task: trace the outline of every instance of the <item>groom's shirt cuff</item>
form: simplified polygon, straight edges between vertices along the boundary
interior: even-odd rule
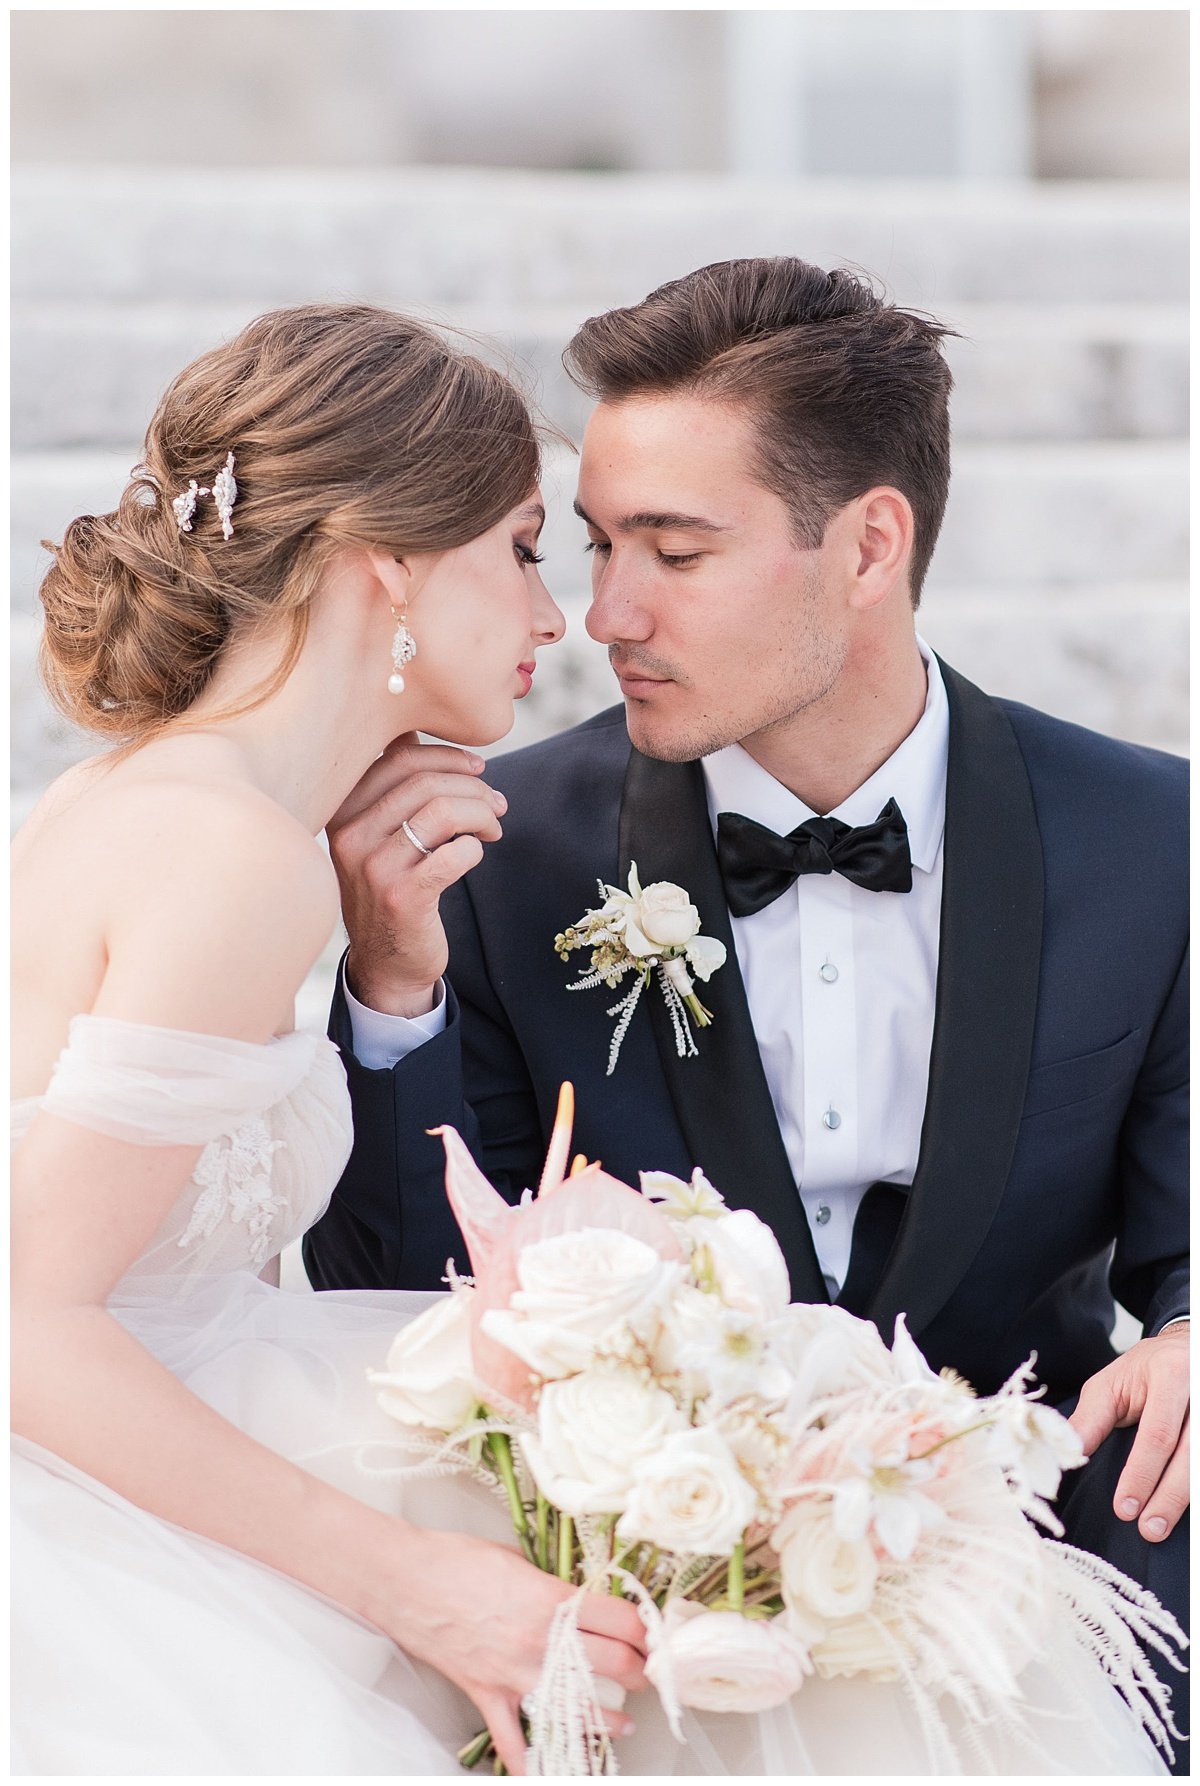
[[[349,988],[343,966],[342,987],[350,1020],[354,1057],[368,1070],[390,1069],[421,1045],[442,1033],[446,1026],[447,1007],[444,982],[439,980],[436,990],[437,1003],[430,1013],[411,1018],[378,1012],[358,1001]]]

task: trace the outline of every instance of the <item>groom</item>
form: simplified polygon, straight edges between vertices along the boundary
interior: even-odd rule
[[[453,1122],[510,1199],[536,1182],[561,1080],[576,1084],[576,1148],[634,1185],[640,1168],[706,1173],[732,1204],[752,1207],[777,1233],[798,1300],[835,1300],[890,1332],[900,1311],[929,1358],[990,1391],[1033,1351],[1051,1400],[1069,1404],[1094,1465],[1070,1478],[1061,1510],[1072,1540],[1105,1554],[1181,1612],[1187,1495],[1186,772],[1183,761],[1105,738],[979,691],[927,649],[913,618],[948,496],[950,378],[937,325],[883,302],[854,276],[780,258],[713,265],[583,325],[567,352],[572,376],[599,400],[584,441],[577,505],[594,556],[589,634],[606,645],[625,701],[571,732],[490,765],[493,795],[463,753],[403,741],[380,760],[330,830],[351,944],[332,1019],[355,1101],[355,1150],[329,1211],[304,1244],[316,1287],[437,1286],[449,1254],[466,1263],[442,1190],[442,1150],[425,1129]],[[677,882],[729,957],[700,992],[714,1019],[684,1059],[657,985],[643,996],[610,1077],[608,989],[571,993],[553,938],[598,901],[597,880],[623,886],[635,862],[641,883]],[[456,832],[492,838],[505,831],[465,881],[438,854]],[[1118,1359],[1110,1342],[1114,1292],[1147,1335]]]

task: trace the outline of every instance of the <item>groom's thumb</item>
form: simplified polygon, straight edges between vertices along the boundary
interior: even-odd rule
[[[1090,1458],[1115,1427],[1119,1414],[1113,1385],[1104,1371],[1084,1382],[1076,1408],[1069,1418],[1069,1423],[1081,1441],[1086,1457]]]

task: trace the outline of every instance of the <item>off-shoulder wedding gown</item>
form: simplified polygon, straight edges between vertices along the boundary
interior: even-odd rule
[[[439,1674],[406,1656],[378,1631],[279,1573],[153,1516],[41,1448],[16,1440],[13,1475],[13,1771],[19,1774],[433,1774],[458,1772],[453,1752],[480,1728],[478,1712]],[[443,1477],[397,1483],[363,1473],[361,1446],[399,1434],[378,1408],[364,1373],[382,1365],[395,1330],[431,1298],[404,1292],[293,1293],[263,1284],[257,1273],[322,1214],[350,1151],[350,1107],[339,1056],[325,1037],[297,1031],[262,1046],[80,1015],[44,1096],[14,1105],[14,1139],[23,1135],[39,1106],[106,1135],[148,1145],[204,1145],[190,1185],[109,1301],[114,1317],[198,1396],[254,1438],[364,1501],[424,1524],[512,1541],[504,1509],[471,1483]],[[630,1701],[638,1732],[617,1746],[625,1774],[929,1773],[932,1767],[917,1720],[899,1688],[844,1680],[808,1681],[790,1706],[757,1717],[688,1715],[686,1748],[671,1739],[651,1692]],[[1027,1686],[1032,1747],[1007,1732],[953,1723],[964,1772],[1144,1774],[1164,1771],[1159,1758],[1096,1666],[1065,1631]]]

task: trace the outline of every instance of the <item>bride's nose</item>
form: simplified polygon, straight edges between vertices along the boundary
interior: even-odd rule
[[[540,576],[536,580],[536,588],[533,612],[533,635],[538,646],[553,644],[563,638],[566,628],[565,617],[551,596]]]

